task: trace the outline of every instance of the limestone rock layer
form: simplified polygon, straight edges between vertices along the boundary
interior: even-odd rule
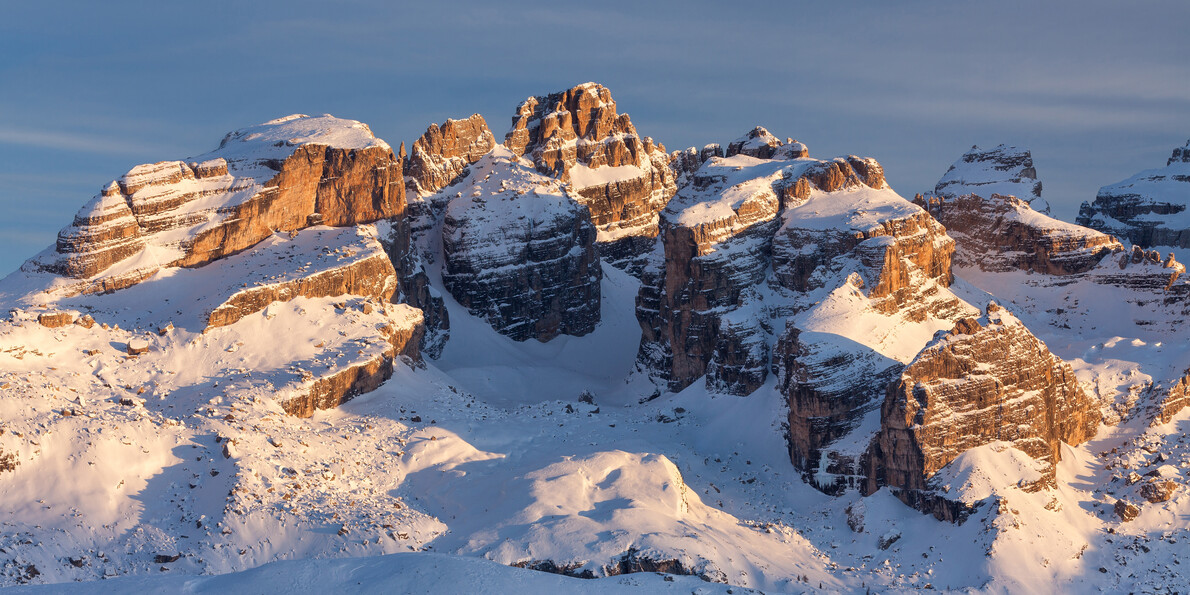
[[[637,272],[640,266],[639,257],[649,250],[658,232],[658,214],[677,190],[664,146],[638,134],[628,115],[619,113],[609,90],[595,83],[586,83],[562,92],[528,98],[518,107],[504,144],[514,154],[531,160],[538,171],[568,184],[571,195],[589,209],[591,219],[597,229],[601,255],[610,262]]]
[[[1143,171],[1123,181],[1102,187],[1093,201],[1082,203],[1077,220],[1079,224],[1127,239],[1132,243],[1146,248],[1156,246],[1190,247],[1190,212],[1186,211],[1190,203],[1190,140],[1187,145],[1175,149],[1164,168]]]
[[[215,151],[186,161],[168,161],[138,166],[110,185],[77,213],[73,224],[60,232],[54,254],[26,263],[26,271],[47,270],[76,280],[69,291],[86,293],[113,290],[139,282],[160,268],[174,266],[196,267],[249,248],[278,231],[296,231],[315,224],[348,226],[404,215],[405,199],[401,166],[388,145],[373,136],[365,124],[329,116],[313,117],[294,115],[230,133]]]

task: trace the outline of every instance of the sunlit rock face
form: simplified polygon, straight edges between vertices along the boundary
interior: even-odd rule
[[[643,263],[642,255],[650,251],[658,232],[658,214],[674,194],[676,186],[665,147],[639,135],[627,114],[619,114],[609,89],[594,83],[587,83],[561,92],[526,99],[517,109],[512,128],[505,138],[505,146],[516,155],[529,159],[538,172],[555,177],[567,185],[570,196],[587,207],[598,234],[599,250],[604,261],[638,274]]]
[[[76,280],[67,291],[82,292],[109,291],[137,283],[165,266],[198,266],[249,248],[278,231],[295,231],[313,225],[345,226],[404,216],[405,200],[402,167],[387,144],[374,137],[366,125],[329,116],[314,117],[295,115],[229,133],[215,151],[187,160],[140,165],[112,183],[78,212],[72,225],[60,231],[55,250],[25,264],[25,271],[48,270]]]
[[[724,158],[716,146],[674,153],[675,170],[685,182],[662,216],[662,241],[644,272],[636,309],[643,333],[638,360],[642,369],[672,390],[680,390],[703,376],[709,388],[743,396],[758,388],[768,377],[774,321],[804,307],[805,296],[835,282],[843,260],[863,253],[864,270],[871,274],[873,297],[879,299],[900,294],[909,280],[900,258],[908,256],[915,266],[924,266],[930,279],[942,275],[949,281],[949,256],[954,247],[935,220],[888,189],[878,162],[853,156],[828,160],[809,159],[803,143],[781,141],[759,126],[731,144]],[[878,242],[859,247],[868,237],[898,238],[887,245]]]
[[[965,450],[997,441],[1006,442],[1048,466],[1042,482],[1052,486],[1061,443],[1078,445],[1094,435],[1102,419],[1097,406],[1083,390],[1070,366],[1052,354],[1018,319],[992,302],[982,317],[961,319],[951,331],[942,333],[909,364],[888,391],[881,410],[881,428],[868,453],[870,471],[865,488],[867,494],[883,486],[897,487],[903,492],[928,490],[931,477]]]
[[[1033,210],[1028,203],[1015,197],[996,194],[985,197],[973,194],[951,197],[918,197],[914,201],[928,209],[931,215],[945,226],[949,234],[958,244],[954,264],[993,272],[1023,270],[1053,275],[1070,275],[1089,271],[1108,255],[1123,250],[1123,246],[1114,237],[1089,228],[1060,221]]]

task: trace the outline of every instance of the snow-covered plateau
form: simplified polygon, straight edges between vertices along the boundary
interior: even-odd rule
[[[991,592],[996,593],[1185,592],[1190,574],[1179,562],[1190,549],[1190,353],[1185,248],[1134,242],[1178,236],[1190,194],[1179,188],[1187,151],[1180,147],[1165,170],[1103,188],[1079,226],[1050,217],[1028,149],[972,149],[946,171],[934,192],[907,199],[888,185],[877,160],[854,156],[813,158],[805,144],[755,128],[732,143],[673,151],[638,132],[604,86],[588,83],[521,102],[502,143],[480,115],[433,125],[406,153],[350,119],[293,115],[231,133],[209,154],[134,167],[85,204],[52,245],[0,282],[0,585],[33,592],[577,592]],[[1139,204],[1153,206],[1135,219],[1104,216]]]

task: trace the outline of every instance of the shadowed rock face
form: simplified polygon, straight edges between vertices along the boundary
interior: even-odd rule
[[[1190,140],[1187,145],[1175,149],[1164,168],[1143,171],[1123,181],[1100,188],[1094,201],[1082,203],[1077,220],[1079,224],[1127,239],[1132,243],[1143,247],[1160,246],[1190,247],[1190,214],[1186,211],[1190,203]]]
[[[1014,197],[995,194],[985,197],[969,194],[955,197],[917,197],[914,202],[925,207],[935,219],[942,223],[957,244],[955,264],[993,272],[1024,270],[1053,275],[1070,275],[1089,271],[1108,255],[1124,249],[1114,237],[1088,228],[1063,222],[1034,211],[1027,203]]]
[[[1001,440],[1051,466],[1042,482],[1052,484],[1062,441],[1075,446],[1093,436],[1101,421],[1099,410],[1080,386],[1070,366],[1055,356],[1013,316],[992,302],[981,319],[962,319],[951,332],[941,334],[909,364],[890,388],[881,409],[882,428],[866,454],[870,465],[865,494],[887,485],[906,491],[928,491],[930,478],[964,450]]]
[[[475,163],[467,177],[456,186],[461,190],[449,202],[443,219],[442,236],[444,257],[443,282],[454,298],[473,314],[487,320],[496,331],[520,341],[532,338],[545,342],[560,334],[583,335],[592,331],[600,318],[600,283],[602,274],[595,247],[595,231],[586,208],[570,199],[555,180],[523,166],[514,154],[499,148]]]
[[[627,114],[618,114],[610,91],[596,83],[587,83],[562,92],[529,98],[518,107],[511,131],[506,135],[505,146],[514,154],[531,160],[538,171],[568,184],[571,196],[589,209],[591,219],[597,229],[601,255],[605,261],[637,273],[643,264],[639,256],[652,248],[652,239],[658,235],[658,214],[675,192],[674,176],[669,166],[670,158],[664,147],[638,134]]]
[[[109,291],[137,283],[165,266],[195,267],[246,249],[278,231],[294,231],[316,224],[344,226],[403,216],[406,205],[400,165],[388,145],[373,136],[364,124],[331,117],[291,116],[228,134],[217,150],[189,161],[169,161],[137,166],[82,208],[71,225],[60,232],[54,254],[25,263],[25,271],[44,270],[81,280],[69,286],[67,293]]]

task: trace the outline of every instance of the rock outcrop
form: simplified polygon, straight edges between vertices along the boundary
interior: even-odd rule
[[[405,165],[405,173],[408,179],[407,185],[410,192],[417,195],[431,194],[446,186],[453,184],[466,171],[468,167],[490,151],[497,144],[483,117],[477,113],[467,118],[459,120],[449,119],[441,125],[431,124],[427,131],[413,143]]]
[[[442,226],[443,282],[453,297],[473,314],[487,320],[495,330],[519,341],[533,338],[545,342],[560,334],[581,335],[591,332],[600,319],[600,284],[602,273],[594,244],[596,232],[586,207],[571,199],[557,181],[525,166],[516,155],[499,147],[472,166],[467,177],[445,190],[447,194],[456,189],[446,209]]]
[[[1156,246],[1190,247],[1190,212],[1186,211],[1190,203],[1190,140],[1187,145],[1175,149],[1164,168],[1143,171],[1123,181],[1100,188],[1094,201],[1082,203],[1077,220],[1078,224],[1127,239],[1132,243],[1146,248]]]
[[[27,272],[48,271],[76,280],[60,285],[62,293],[89,293],[115,290],[141,281],[162,268],[175,266],[194,267],[245,250],[278,231],[293,231],[317,224],[337,226],[354,225],[404,215],[405,199],[401,166],[386,143],[374,137],[365,124],[329,116],[313,117],[294,115],[230,133],[215,151],[192,159],[137,166],[114,182],[79,211],[72,225],[60,231],[55,251],[28,262],[23,268]]]
[[[1037,175],[1030,152],[1026,149],[1001,144],[989,150],[984,150],[975,145],[949,168],[935,187],[934,194],[946,198],[954,198],[971,194],[987,197],[996,194],[1015,197],[1029,204],[1033,210],[1049,215],[1050,211],[1048,203],[1041,198],[1042,184],[1037,179]]]
[[[1050,463],[1042,481],[1047,485],[1054,482],[1054,464],[1060,459],[1061,443],[1076,445],[1093,436],[1101,420],[1098,409],[1079,384],[1070,366],[1049,352],[1045,345],[1028,331],[1020,321],[995,303],[990,303],[983,317],[960,320],[951,331],[941,334],[908,365],[888,391],[881,410],[881,430],[867,453],[869,472],[864,491],[869,494],[882,486],[891,486],[905,501],[922,500],[916,492],[930,490],[930,478],[965,450],[995,441],[1007,442],[1037,460]]]
[[[400,277],[400,302],[422,309],[425,327],[422,349],[430,358],[438,358],[449,337],[449,318],[442,295],[432,287],[426,267],[436,255],[441,222],[448,198],[437,193],[443,188],[459,181],[467,174],[470,166],[498,145],[482,116],[474,114],[466,119],[449,119],[441,125],[432,124],[422,136],[412,144],[411,151],[405,162],[407,197],[407,215],[402,221],[393,223],[381,232]]]
[[[956,243],[955,265],[993,272],[1024,270],[1053,275],[1067,275],[1088,272],[1109,254],[1123,250],[1122,245],[1112,236],[1084,227],[1060,221],[1033,210],[1029,203],[1012,196],[967,194],[959,196],[916,197],[914,202],[926,208],[933,217],[943,224]]]
[[[356,296],[372,299],[379,305],[389,302],[397,287],[397,274],[387,253],[371,233],[358,231],[354,228],[336,228],[314,227],[302,231],[286,242],[267,242],[234,263],[240,270],[263,269],[272,266],[275,270],[262,279],[254,280],[251,286],[233,290],[207,316],[205,329],[233,324],[248,315],[263,310],[272,303],[289,301],[298,297],[314,298],[321,297]],[[304,261],[291,268],[278,268],[274,263],[296,255]],[[214,294],[218,285],[212,284],[208,289]]]
[[[514,154],[529,159],[540,173],[555,177],[567,185],[571,196],[589,209],[591,219],[597,229],[600,254],[606,262],[637,272],[641,265],[640,256],[649,251],[658,232],[658,214],[675,192],[674,176],[669,167],[670,158],[663,146],[638,134],[627,114],[619,114],[609,90],[595,83],[586,83],[565,91],[527,99],[518,107],[504,144]]]
[[[869,287],[875,300],[898,295],[908,282],[908,270],[900,263],[906,258],[930,279],[944,277],[944,286],[949,284],[949,260],[953,245],[936,222],[887,188],[880,165],[873,160],[851,157],[825,161],[807,159],[802,143],[784,144],[760,127],[733,144],[726,158],[690,151],[679,157],[686,168],[704,157],[708,158],[662,215],[662,247],[645,270],[636,308],[643,333],[639,359],[641,366],[672,390],[680,390],[706,373],[708,385],[737,394],[747,394],[764,382],[768,370],[757,363],[767,360],[773,318],[794,312],[801,295],[826,288],[844,268],[855,265],[860,251],[865,266],[873,267]],[[901,295],[884,308],[891,311],[912,301]],[[896,241],[866,241],[877,236],[898,237]],[[764,296],[772,290],[787,293],[779,299]]]
[[[419,360],[419,348],[424,327],[420,310],[405,304],[389,304],[383,314],[388,320],[379,330],[382,340],[368,345],[366,351],[361,349],[355,359],[345,365],[332,367],[322,376],[305,378],[299,387],[281,391],[281,408],[288,414],[300,417],[311,417],[316,410],[333,408],[354,397],[374,390],[392,376],[395,364],[401,357],[411,362]]]
[[[895,194],[886,184],[881,166],[874,160],[852,156],[827,160],[808,159],[804,144],[780,141],[760,127],[730,145],[727,158],[714,155],[714,149],[675,154],[676,169],[687,181],[662,215],[662,244],[650,258],[637,299],[637,317],[643,331],[637,366],[666,388],[675,392],[702,378],[710,390],[745,396],[765,383],[771,370],[789,406],[790,459],[812,484],[830,493],[862,487],[867,478],[863,454],[880,429],[880,408],[890,385],[939,330],[952,329],[957,321],[980,313],[949,290],[954,242],[930,213]]]

